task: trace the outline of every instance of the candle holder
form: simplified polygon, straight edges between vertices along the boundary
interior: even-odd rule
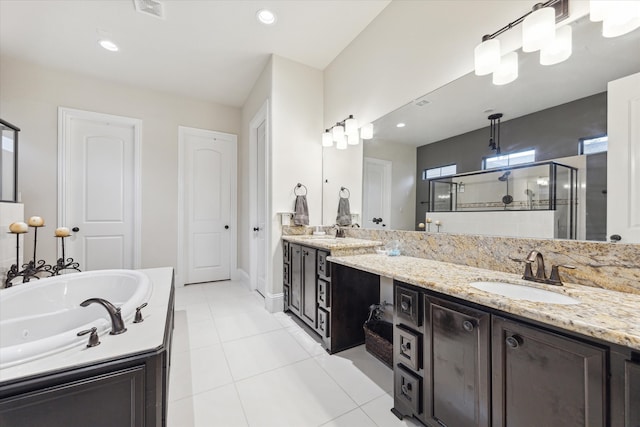
[[[65,238],[70,236],[56,235],[56,237],[61,239],[62,252],[62,256],[57,261],[55,266],[53,266],[53,271],[52,275],[60,275],[60,272],[64,270],[74,270],[80,272],[82,271],[79,268],[79,263],[75,262],[73,258],[65,258]]]
[[[49,276],[53,275],[52,266],[47,264],[44,260],[37,260],[37,234],[38,228],[45,226],[43,225],[31,225],[30,223],[30,227],[34,228],[34,240],[33,259],[26,264],[23,264],[23,270],[20,275],[23,277],[23,283],[28,282],[33,278],[40,279],[39,274],[45,273],[49,274]]]
[[[437,222],[435,224],[437,228],[437,232],[440,232],[441,223]]]

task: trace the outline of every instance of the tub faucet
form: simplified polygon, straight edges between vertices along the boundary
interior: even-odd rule
[[[127,330],[124,324],[121,314],[121,308],[116,308],[113,304],[106,300],[101,298],[91,298],[82,302],[79,306],[86,307],[93,303],[97,303],[101,305],[106,309],[109,314],[111,320],[112,326],[111,335],[115,335],[123,333]]]

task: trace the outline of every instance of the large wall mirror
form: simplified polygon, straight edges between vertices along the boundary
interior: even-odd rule
[[[606,91],[608,82],[640,71],[640,29],[618,38],[604,38],[601,34],[601,23],[592,23],[585,17],[568,25],[573,25],[573,54],[567,61],[551,66],[540,66],[538,53],[519,53],[519,77],[512,83],[502,86],[492,85],[491,76],[477,76],[471,73],[431,93],[421,96],[374,122],[374,139],[363,142],[362,227],[404,230],[418,230],[418,224],[424,221],[430,203],[429,182],[422,177],[426,169],[456,164],[458,173],[482,170],[484,158],[496,155],[489,146],[490,126],[489,115],[501,112],[501,153],[518,152],[530,149],[536,150],[535,161],[555,161],[581,169],[583,175],[579,181],[578,201],[582,210],[582,230],[577,239],[605,240],[605,232],[602,228],[602,216],[606,214],[606,152],[598,156],[578,156],[581,140],[606,135],[607,105]],[[531,207],[535,203],[531,192],[525,190],[521,192],[524,205]],[[586,197],[596,197],[595,201],[590,213]],[[587,227],[587,217],[595,219],[596,225]],[[370,220],[383,217],[382,223],[375,224]],[[585,168],[589,168],[589,176],[585,177]],[[473,234],[483,234],[479,228]],[[460,52],[469,55],[473,52]]]
[[[18,136],[19,128],[1,119],[0,120],[1,141],[0,152],[0,202],[18,202],[17,174],[18,158],[17,152],[18,148]]]

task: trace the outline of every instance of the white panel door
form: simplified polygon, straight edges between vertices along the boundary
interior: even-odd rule
[[[607,186],[607,234],[610,239],[612,235],[620,235],[622,243],[640,243],[640,72],[608,83],[608,125]]]
[[[364,165],[363,212],[363,228],[385,229],[389,228],[391,208],[390,204],[391,196],[391,162],[372,158],[364,158]]]
[[[267,192],[265,182],[266,172],[265,168],[266,156],[265,146],[266,136],[266,123],[264,120],[256,130],[257,134],[257,151],[256,190],[256,201],[257,225],[254,229],[255,236],[257,243],[257,263],[256,288],[259,293],[264,296],[266,291],[266,265],[267,261],[266,257],[267,249],[265,236],[266,232],[266,194]]]
[[[66,255],[79,262],[81,270],[116,269],[131,269],[136,267],[135,243],[136,145],[137,132],[135,120],[72,110],[61,110],[62,138],[61,154],[62,184],[60,189],[62,197],[60,223],[74,229],[73,237],[67,239]]]
[[[230,279],[231,223],[231,182],[232,162],[234,162],[235,136],[210,131],[188,128],[181,128],[185,163],[183,173],[184,209],[185,231],[184,250],[186,273],[185,283],[198,283]]]

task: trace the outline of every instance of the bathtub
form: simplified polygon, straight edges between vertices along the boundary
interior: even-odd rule
[[[145,274],[130,270],[103,270],[69,274],[37,280],[0,290],[0,369],[17,365],[40,358],[77,346],[82,349],[88,340],[88,335],[78,337],[77,332],[96,326],[100,335],[108,332],[111,327],[110,318],[105,308],[97,304],[81,307],[80,303],[89,298],[104,298],[120,308],[123,319],[127,325],[135,314],[135,308],[148,300],[152,291],[152,283]]]

